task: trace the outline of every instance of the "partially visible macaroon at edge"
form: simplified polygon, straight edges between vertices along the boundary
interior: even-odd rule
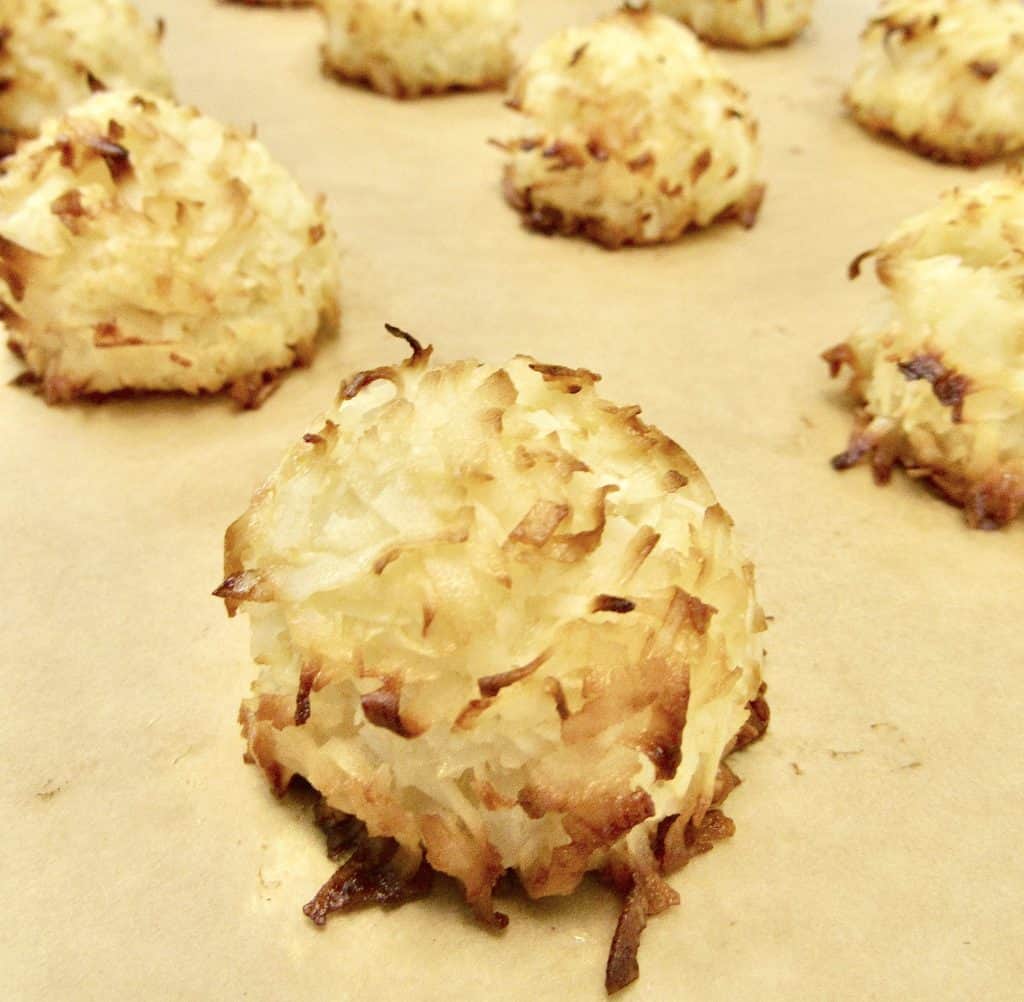
[[[752,49],[789,44],[801,35],[810,22],[814,0],[651,0],[654,9],[683,21],[708,44],[729,48]]]
[[[1002,179],[944,193],[936,206],[906,221],[878,247],[857,256],[849,268],[851,278],[858,277],[867,258],[874,257],[877,276],[891,294],[892,310],[888,322],[865,327],[823,354],[834,378],[849,369],[846,395],[854,409],[854,428],[845,450],[831,461],[838,471],[869,463],[877,484],[887,484],[895,467],[900,466],[914,479],[928,483],[942,498],[963,509],[969,527],[989,530],[1006,527],[1024,511],[1024,344],[1019,333],[1024,327],[1024,178],[1013,172]]]
[[[130,0],[5,0],[0,16],[0,133],[3,154],[12,152],[17,141],[35,136],[43,122],[99,91],[122,88],[135,88],[167,98],[173,95],[172,81],[160,48],[165,21],[146,22]]]
[[[843,102],[850,114],[867,131],[899,143],[918,155],[940,162],[974,167],[1024,149],[1024,6],[1013,0],[884,0],[879,13],[869,21],[862,34],[859,61]]]

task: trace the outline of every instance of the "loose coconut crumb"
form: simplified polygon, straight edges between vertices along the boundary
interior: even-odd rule
[[[607,966],[609,991],[636,977],[636,948],[645,920],[679,900],[663,878],[733,829],[718,808],[738,781],[724,759],[762,734],[769,718],[762,682],[764,616],[755,598],[753,570],[736,549],[731,523],[695,462],[674,442],[639,419],[639,408],[615,406],[596,395],[596,374],[519,357],[500,367],[465,361],[437,367],[416,339],[392,327],[413,349],[406,363],[362,372],[344,382],[335,404],[294,447],[226,536],[225,580],[217,592],[231,612],[249,613],[259,677],[240,714],[249,754],[279,794],[299,775],[319,791],[330,811],[359,819],[374,843],[349,859],[306,909],[314,922],[370,899],[394,904],[425,891],[424,865],[458,879],[479,921],[499,929],[508,921],[493,905],[494,885],[511,870],[531,897],[570,894],[588,872],[600,872],[627,900]],[[339,840],[360,835],[344,818]]]
[[[962,507],[970,527],[995,530],[1016,519],[1024,503],[1024,311],[1024,183],[1018,173],[974,188],[947,192],[936,207],[907,221],[876,249],[858,257],[851,266],[850,277],[856,277],[866,256],[874,255],[878,277],[892,295],[892,321],[881,330],[866,328],[824,354],[834,377],[846,367],[850,370],[849,394],[857,409],[854,431],[846,450],[832,461],[841,470],[869,461],[879,484],[887,482],[896,463],[904,467],[912,477],[929,481],[943,497]]]
[[[529,118],[532,129],[523,137],[502,145],[512,155],[504,175],[505,196],[530,228],[546,234],[582,234],[609,248],[674,241],[689,229],[733,217],[749,227],[755,222],[765,189],[757,177],[759,160],[758,129],[743,92],[725,73],[689,29],[647,8],[625,8],[589,27],[566,29],[539,47],[513,83],[509,104]]]

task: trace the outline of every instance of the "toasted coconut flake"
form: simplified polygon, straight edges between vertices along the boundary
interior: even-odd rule
[[[749,704],[749,716],[743,727],[737,735],[735,747],[741,749],[761,739],[766,732],[770,719],[770,709],[765,698],[766,686],[762,683],[757,695]],[[720,802],[716,796],[715,801]]]
[[[365,825],[353,816],[336,811],[329,807],[322,798],[316,804],[314,810],[314,821],[324,834],[326,840],[328,857],[335,862],[350,855],[367,836]]]
[[[430,348],[424,349],[418,339],[411,334],[392,324],[386,323],[385,328],[391,335],[406,342],[409,346],[412,352],[412,360],[416,362],[426,362],[429,358]]]
[[[359,817],[376,837],[394,839],[404,856],[457,878],[479,920],[497,929],[507,921],[492,905],[494,884],[512,870],[532,897],[571,893],[589,871],[605,872],[633,902],[616,938],[610,985],[632,972],[641,898],[644,920],[677,900],[661,877],[665,862],[684,863],[718,831],[714,809],[736,783],[721,761],[737,744],[761,733],[768,719],[761,686],[763,616],[754,596],[752,571],[735,548],[731,523],[696,465],[679,446],[642,422],[636,408],[617,408],[596,396],[595,377],[517,357],[501,368],[466,361],[432,368],[428,349],[414,349],[412,356],[355,395],[344,395],[296,446],[227,535],[223,598],[250,613],[260,677],[240,716],[250,755],[277,790],[297,773],[319,790],[332,810]],[[309,907],[315,919],[365,898],[362,870],[338,874]],[[387,861],[371,854],[368,866],[374,877]],[[399,553],[379,572],[381,555]]]
[[[403,720],[400,708],[401,682],[398,676],[389,676],[381,688],[361,697],[361,708],[368,722],[375,726],[388,730],[403,738],[416,737],[421,731],[418,727]]]
[[[652,0],[653,8],[686,23],[702,38],[711,44],[752,49],[789,42],[800,34],[810,21],[814,0]]]
[[[625,614],[633,611],[636,607],[635,603],[628,599],[616,596],[606,595],[600,595],[593,601],[592,608],[592,612],[610,612],[618,614]]]
[[[732,836],[735,831],[735,824],[719,810],[713,809],[706,813],[700,822],[676,818],[666,825],[664,833],[659,835],[660,843],[660,860],[663,871],[669,872],[682,868],[695,857],[711,850],[716,842]]]
[[[638,956],[641,937],[649,918],[679,903],[679,896],[662,878],[663,873],[685,867],[695,856],[708,852],[715,842],[734,835],[734,825],[719,809],[708,811],[702,820],[681,821],[678,815],[660,820],[650,845],[641,845],[630,869],[613,861],[604,873],[624,896],[623,908],[611,943],[606,969],[606,990],[611,995],[637,979],[640,972]],[[722,800],[739,782],[724,763],[721,768],[732,776],[733,784],[723,786]]]
[[[296,698],[294,721],[295,726],[301,726],[308,721],[311,711],[310,699],[318,671],[318,666],[306,666],[302,671]]]
[[[539,548],[547,544],[560,524],[569,516],[571,509],[566,505],[551,501],[541,500],[536,502],[510,533],[507,540],[511,543],[520,543]]]
[[[347,859],[303,908],[303,912],[317,925],[323,926],[330,914],[352,910],[370,904],[395,907],[429,895],[433,884],[433,870],[424,859],[410,869],[409,859],[403,859],[398,843],[390,839],[369,838],[364,825],[358,820],[323,807],[321,802],[317,810],[317,819],[327,838],[329,858],[335,859],[348,855]]]
[[[550,658],[550,652],[546,651],[525,665],[503,673],[487,676],[478,680],[478,687],[482,696],[486,698],[495,697],[502,689],[528,678]]]
[[[225,389],[242,408],[258,408],[278,387],[283,370],[309,363],[317,337],[338,327],[337,253],[322,207],[306,197],[262,145],[199,114],[151,95],[113,90],[96,95],[43,127],[42,133],[9,158],[0,181],[0,296],[7,336],[29,368],[41,378],[44,394],[51,403],[127,390],[209,392]],[[324,236],[313,245],[306,238],[311,227],[323,228]]]
[[[845,101],[854,117],[868,130],[895,137],[914,151],[936,159],[972,165],[1024,148],[1024,8],[1018,0],[885,0],[862,34],[860,59]]]
[[[853,280],[859,279],[864,262],[876,253],[876,248],[872,248],[858,254],[850,263],[848,267],[848,279]]]
[[[506,200],[523,215],[526,226],[545,234],[581,234],[609,248],[674,241],[692,227],[705,227],[719,219],[734,218],[749,227],[756,219],[765,188],[756,180],[760,155],[755,122],[743,91],[730,80],[690,30],[646,7],[623,9],[589,27],[566,29],[539,47],[513,82],[509,105],[528,117],[532,134],[504,144],[511,156],[503,177]]]
[[[936,207],[907,221],[876,250],[876,273],[892,295],[892,321],[881,330],[865,329],[825,354],[832,376],[849,367],[849,395],[856,408],[854,427],[846,449],[831,461],[842,471],[869,460],[876,482],[886,484],[895,465],[903,465],[913,477],[930,481],[946,499],[963,507],[969,526],[988,529],[1002,527],[1016,518],[1024,505],[1024,347],[1019,336],[1024,324],[1024,231],[1019,224],[1024,212],[1024,180],[1015,173],[1000,180],[944,194]]]
[[[648,915],[645,901],[642,893],[639,889],[635,889],[627,896],[615,930],[606,967],[605,985],[608,995],[614,994],[637,979],[640,973],[638,957],[641,936],[646,926]]]
[[[411,98],[457,89],[484,89],[504,85],[513,67],[512,40],[517,28],[518,0],[399,0],[383,4],[378,0],[319,0],[326,19],[327,39],[323,51],[324,70],[340,79],[364,83],[393,98]]]

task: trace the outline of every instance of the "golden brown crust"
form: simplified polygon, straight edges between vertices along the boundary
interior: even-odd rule
[[[112,392],[94,390],[88,381],[78,382],[63,376],[57,369],[48,367],[41,374],[26,372],[17,377],[17,385],[24,387],[41,396],[48,406],[81,403],[97,406],[117,400],[145,399],[156,395],[167,396],[168,390],[124,389]],[[254,373],[234,381],[219,389],[203,390],[198,393],[186,390],[171,391],[173,396],[215,396],[222,393],[229,397],[240,410],[258,410],[281,385],[286,375],[297,368],[307,368],[315,355],[316,344],[310,349],[295,350],[293,362],[289,365]],[[167,354],[171,361],[188,369],[195,363],[172,350]],[[23,359],[24,355],[17,336],[11,336],[6,345],[16,357]],[[318,324],[317,330],[337,329],[338,319],[325,319]],[[122,339],[110,345],[129,345],[133,343]],[[338,317],[340,309],[333,309],[330,316]],[[8,329],[16,329],[10,321],[5,321]]]
[[[843,99],[845,108],[861,126],[881,139],[903,146],[920,156],[941,164],[976,168],[1003,156],[1012,148],[1007,138],[995,137],[983,146],[968,148],[951,145],[944,145],[934,140],[930,140],[919,133],[904,134],[895,129],[888,117],[873,112],[852,100],[847,93]]]
[[[523,225],[529,230],[547,236],[558,235],[568,237],[583,236],[609,250],[616,250],[629,246],[651,246],[674,242],[684,233],[704,227],[693,221],[681,232],[661,235],[654,238],[647,238],[633,228],[619,227],[605,217],[567,213],[548,205],[534,203],[532,187],[528,185],[521,188],[515,186],[515,168],[511,165],[505,165],[502,190],[508,204],[522,216]],[[712,224],[735,221],[748,230],[756,224],[766,191],[766,185],[758,183],[741,202],[726,208],[712,220]]]
[[[507,81],[507,73],[498,73],[480,79],[479,83],[465,84],[455,82],[438,85],[425,83],[412,86],[397,74],[387,75],[365,72],[349,72],[331,63],[322,51],[321,60],[321,70],[325,77],[342,83],[360,86],[396,100],[412,100],[473,91],[486,91],[502,89]]]
[[[736,826],[719,808],[740,781],[724,761],[720,766],[714,806],[699,820],[670,816],[660,822],[649,841],[646,866],[639,869],[612,860],[603,875],[624,900],[610,946],[605,978],[606,992],[611,995],[639,978],[639,941],[649,918],[680,902],[678,895],[662,878],[685,867],[694,858],[711,850],[716,842],[732,836]],[[370,838],[364,825],[354,817],[334,810],[322,799],[316,807],[316,820],[326,835],[329,858],[346,860],[302,910],[316,925],[323,925],[331,914],[348,911],[370,904],[395,907],[430,894],[435,870],[429,847],[425,858],[403,857],[399,844],[392,839]],[[559,850],[562,866],[566,858],[585,859],[601,844],[608,845],[652,813],[650,798],[638,791],[617,803],[611,813],[588,814],[579,801],[568,828],[573,842]],[[506,915],[494,911],[489,894],[503,874],[499,863],[492,862],[480,876],[473,895],[466,893],[481,923],[500,930],[509,923]],[[770,716],[762,687],[757,699],[751,705],[751,717],[733,743],[738,750],[763,736]],[[437,819],[432,819],[430,828],[436,861],[442,871],[448,865],[445,857],[457,840]],[[534,790],[521,795],[520,804],[533,816],[541,817],[554,806]],[[510,806],[490,790],[496,807]]]
[[[855,427],[844,451],[833,457],[831,466],[838,471],[844,471],[865,463],[869,464],[876,484],[883,486],[889,482],[893,468],[899,465],[914,479],[930,483],[939,497],[962,510],[969,528],[991,531],[1008,527],[1024,510],[1024,477],[1017,466],[997,467],[981,478],[970,479],[944,465],[926,465],[903,440],[897,429],[887,436],[878,437],[869,433],[870,415],[861,409],[856,416]]]

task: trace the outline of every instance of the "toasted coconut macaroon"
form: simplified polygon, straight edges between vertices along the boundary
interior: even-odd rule
[[[972,165],[1024,148],[1024,5],[1018,0],[887,0],[862,34],[859,62],[845,100],[854,117],[868,130],[895,138],[920,154],[939,160]]]
[[[503,145],[512,154],[504,176],[505,197],[523,216],[527,226],[542,233],[582,234],[610,248],[673,241],[688,229],[733,216],[749,226],[755,222],[765,187],[756,178],[760,156],[756,125],[744,93],[725,74],[690,29],[648,8],[624,8],[590,26],[570,28],[555,35],[534,53],[513,83],[509,104],[530,118],[531,129],[524,137]]]
[[[134,87],[162,96],[171,96],[172,86],[159,46],[163,23],[149,25],[128,0],[1,0],[0,11],[0,126],[11,140],[36,135],[44,119],[57,115],[97,90]]]
[[[851,368],[850,395],[858,409],[855,429],[846,451],[832,461],[839,470],[870,460],[879,483],[888,481],[893,464],[902,464],[913,477],[928,479],[947,499],[963,507],[970,526],[989,529],[1004,526],[1018,516],[1024,503],[1024,248],[1024,180],[1015,175],[968,190],[954,190],[944,195],[937,207],[907,221],[875,251],[877,275],[893,296],[892,321],[880,330],[869,327],[824,355],[836,376],[845,364]],[[850,268],[856,274],[864,254]]]
[[[502,368],[466,361],[435,368],[415,338],[407,337],[414,351],[407,363],[360,373],[344,383],[335,405],[288,455],[226,536],[226,580],[216,594],[251,616],[259,678],[240,715],[250,755],[279,793],[298,775],[319,790],[328,809],[362,821],[370,837],[394,840],[385,868],[380,850],[361,850],[306,908],[318,923],[378,888],[388,901],[423,886],[424,866],[457,877],[479,919],[501,927],[507,920],[492,908],[492,888],[505,871],[515,871],[530,897],[569,894],[588,871],[603,870],[629,898],[607,971],[610,989],[635,977],[635,943],[646,917],[679,900],[661,876],[733,829],[717,808],[737,781],[724,760],[733,749],[758,737],[768,722],[761,681],[763,616],[755,598],[753,570],[736,549],[731,522],[697,466],[679,446],[639,419],[639,407],[616,408],[596,395],[594,374],[517,357]]]
[[[652,0],[652,6],[663,13],[683,21],[706,41],[716,45],[745,48],[756,48],[789,42],[801,33],[810,22],[813,0]]]
[[[395,98],[411,98],[458,89],[482,89],[504,86],[513,68],[512,41],[518,25],[518,0],[320,0],[327,26],[327,40],[323,50],[324,71],[341,79],[365,83],[374,89]]]
[[[97,94],[44,129],[8,160],[0,180],[0,308],[10,347],[23,359],[51,403],[126,390],[210,392],[229,387],[239,403],[255,407],[273,388],[279,373],[312,357],[316,335],[337,328],[338,312],[337,251],[323,205],[306,197],[285,169],[273,161],[263,145],[191,109],[134,91]]]

